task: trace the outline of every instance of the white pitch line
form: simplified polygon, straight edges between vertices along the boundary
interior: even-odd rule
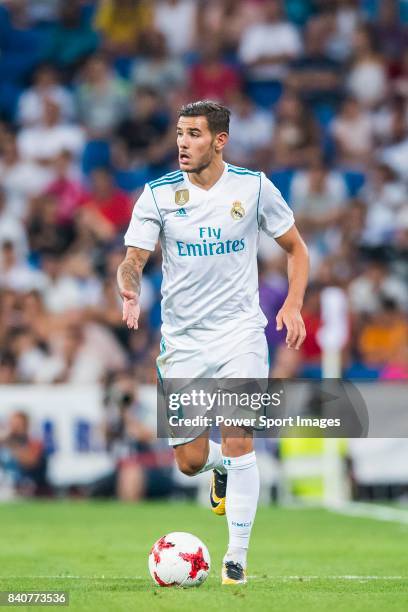
[[[67,579],[76,580],[122,580],[141,580],[146,578],[142,576],[103,576],[105,575],[97,576],[75,575],[8,575],[6,576],[0,576],[0,580],[15,579],[54,579],[63,580]]]
[[[325,576],[311,575],[281,575],[263,576],[251,575],[247,577],[253,580],[268,580],[272,581],[276,580],[285,581],[332,580],[368,581],[373,580],[404,580],[408,581],[408,576],[356,575],[329,575]],[[134,580],[146,580],[149,576],[90,576],[68,575],[64,576],[50,575],[13,575],[11,576],[0,576],[0,580],[17,579],[30,579],[77,580],[103,580],[107,581]],[[215,576],[210,576],[210,578],[215,578]]]
[[[345,515],[366,518],[388,522],[392,522],[407,525],[408,523],[408,511],[396,508],[387,507],[379,504],[375,504],[360,502],[348,502],[338,506],[331,506],[327,508],[329,511]]]

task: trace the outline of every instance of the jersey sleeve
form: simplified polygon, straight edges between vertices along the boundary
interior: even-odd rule
[[[292,211],[282,196],[280,192],[266,176],[261,172],[258,208],[258,225],[265,233],[274,238],[278,238],[287,232],[293,226],[295,221]]]
[[[154,251],[162,226],[162,220],[151,189],[147,184],[143,192],[135,204],[129,226],[124,238],[125,245],[135,247],[142,248],[150,251]]]

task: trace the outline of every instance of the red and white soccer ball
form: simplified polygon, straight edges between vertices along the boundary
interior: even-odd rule
[[[207,548],[200,539],[190,533],[180,532],[174,532],[160,538],[153,546],[149,555],[149,571],[155,583],[163,587],[178,586],[186,587],[197,586],[203,583],[206,579],[210,570],[210,556]]]

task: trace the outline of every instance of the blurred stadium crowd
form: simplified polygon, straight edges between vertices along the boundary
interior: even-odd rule
[[[123,237],[135,199],[145,183],[177,167],[174,122],[182,102],[208,98],[223,102],[232,109],[231,134],[226,156],[231,163],[266,171],[292,206],[311,253],[312,277],[303,309],[308,335],[302,352],[288,351],[282,344],[284,337],[274,329],[274,319],[286,293],[285,256],[267,240],[260,244],[260,303],[270,322],[267,329],[273,376],[320,376],[320,349],[316,337],[320,324],[319,297],[322,286],[337,285],[348,291],[350,310],[350,338],[344,353],[345,376],[397,379],[408,378],[408,30],[408,2],[404,0],[205,0],[102,0],[94,2],[83,0],[1,0],[0,11],[0,383],[70,383],[104,381],[111,372],[129,370],[139,383],[154,383],[160,333],[161,256],[159,247],[147,264],[141,293],[142,319],[138,333],[130,333],[121,323],[121,305],[115,282],[116,268],[124,254]]]

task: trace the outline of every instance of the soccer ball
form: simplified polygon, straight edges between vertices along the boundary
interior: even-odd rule
[[[203,583],[206,579],[210,570],[210,556],[207,547],[202,543],[200,539],[190,533],[180,532],[174,532],[159,538],[152,547],[149,556],[149,571],[155,583],[163,587],[178,586],[186,587],[197,586]]]

